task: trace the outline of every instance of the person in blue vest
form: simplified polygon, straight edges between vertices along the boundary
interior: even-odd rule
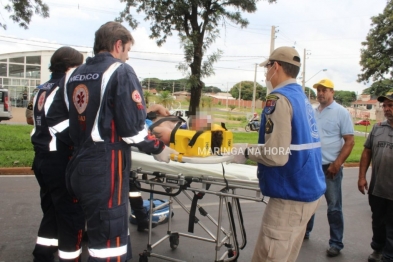
[[[232,152],[234,156],[233,163],[244,163],[246,159],[250,159],[258,163],[257,175],[262,193],[270,198],[265,210],[259,235],[255,247],[252,259],[253,262],[274,261],[296,261],[302,244],[308,221],[317,209],[320,199],[326,189],[325,179],[322,169],[321,145],[313,109],[300,85],[296,83],[296,78],[300,70],[300,58],[298,53],[294,48],[285,46],[275,49],[267,60],[259,65],[265,67],[266,84],[268,89],[272,90],[266,101],[266,105],[261,116],[261,126],[257,145],[235,144]]]

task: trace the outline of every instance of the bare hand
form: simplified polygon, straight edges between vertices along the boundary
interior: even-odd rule
[[[337,174],[339,171],[341,167],[341,165],[340,165],[335,162],[331,163],[326,171],[326,175],[329,179],[333,179]]]
[[[170,114],[170,112],[163,106],[159,104],[155,104],[151,106],[147,109],[147,113],[151,112],[155,112],[160,115],[163,116],[169,116]]]
[[[364,178],[359,178],[358,183],[358,190],[363,194],[365,194],[365,191],[368,191],[368,184],[366,179]]]

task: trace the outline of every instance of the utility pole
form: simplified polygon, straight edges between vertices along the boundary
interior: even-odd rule
[[[258,64],[255,64],[255,68],[254,81],[253,96],[252,101],[252,113],[255,112],[255,107],[256,107],[255,103],[256,91],[256,86],[257,70]]]
[[[308,50],[304,49],[303,61],[303,65],[302,80],[302,88],[304,93],[305,89],[306,78],[305,80],[306,63],[307,55],[311,55],[311,53],[307,53],[307,51]]]
[[[173,97],[174,95],[174,91],[175,83],[173,82],[172,95]]]
[[[275,36],[276,30],[275,26],[272,26],[271,31],[271,35],[270,50],[270,54],[274,51],[275,41]]]
[[[270,54],[274,51],[275,47],[275,40],[276,36],[275,35],[276,31],[276,27],[274,26],[272,26],[271,31],[271,38],[270,47],[270,51],[269,55]],[[266,96],[269,95],[270,92],[267,88]]]

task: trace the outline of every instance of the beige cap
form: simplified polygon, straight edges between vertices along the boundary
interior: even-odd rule
[[[284,46],[276,49],[272,52],[268,59],[260,64],[259,65],[263,67],[264,66],[270,61],[279,61],[288,63],[300,67],[301,65],[300,61],[300,57],[298,53],[295,48],[286,46]]]

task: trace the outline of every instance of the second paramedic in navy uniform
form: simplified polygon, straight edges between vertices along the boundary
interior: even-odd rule
[[[258,175],[260,189],[263,194],[270,197],[263,215],[261,227],[252,258],[252,262],[277,261],[296,261],[302,244],[308,220],[314,214],[320,199],[326,190],[325,177],[322,170],[321,146],[313,109],[300,85],[296,83],[296,78],[300,70],[300,58],[298,53],[293,47],[279,47],[272,52],[268,60],[261,64],[266,70],[266,87],[272,91],[266,99],[266,105],[262,114],[258,145],[234,145],[240,154],[234,154],[234,162],[239,163],[245,162],[246,158],[258,162]]]
[[[53,99],[59,88],[59,83],[64,80],[65,72],[71,68],[82,64],[83,60],[83,55],[76,50],[70,47],[62,47],[55,51],[51,58],[49,70],[52,72],[51,79],[47,82],[41,85],[30,106],[31,114],[26,114],[27,118],[30,116],[34,126],[31,136],[31,140],[34,147],[35,155],[32,167],[40,187],[41,206],[43,213],[43,217],[39,229],[35,247],[33,252],[34,262],[54,262],[54,253],[58,251],[59,261],[71,261],[75,262],[80,261],[81,249],[81,241],[85,225],[83,210],[76,200],[70,196],[67,190],[65,181],[65,173],[67,164],[72,153],[71,141],[68,136],[63,137],[57,136],[50,131],[46,118],[47,112],[57,106],[53,103]],[[65,123],[65,129],[67,129],[67,123]]]
[[[66,75],[64,92],[63,96],[69,111],[69,133],[75,147],[74,154],[68,166],[67,175],[68,188],[71,194],[76,196],[84,210],[87,226],[89,261],[125,261],[131,258],[131,249],[128,226],[128,210],[129,180],[131,156],[130,145],[138,147],[140,151],[151,153],[157,161],[170,162],[170,154],[177,153],[158,140],[144,132],[144,127],[146,116],[146,110],[141,87],[137,77],[131,66],[125,63],[134,40],[128,30],[119,23],[115,22],[107,22],[95,32],[94,53],[95,57],[86,59],[86,63]],[[61,126],[54,126],[54,132],[61,132]]]

